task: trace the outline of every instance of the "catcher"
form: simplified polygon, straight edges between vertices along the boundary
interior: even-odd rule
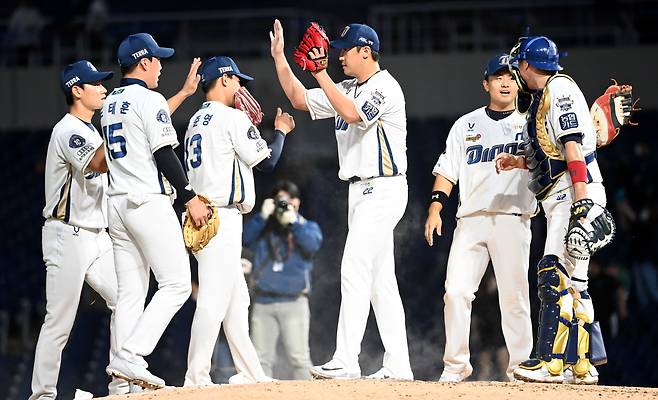
[[[606,358],[598,325],[594,320],[594,308],[588,292],[588,266],[590,255],[611,242],[616,229],[610,213],[605,209],[606,195],[596,157],[596,147],[609,143],[617,134],[621,125],[628,123],[632,106],[630,88],[610,88],[595,104],[590,115],[585,98],[573,79],[560,73],[559,54],[554,42],[543,36],[521,37],[511,54],[510,67],[521,90],[517,103],[520,111],[528,113],[524,132],[524,154],[520,156],[502,153],[495,158],[497,171],[524,168],[530,169],[531,179],[528,186],[542,204],[547,220],[547,237],[543,256],[538,265],[538,294],[541,304],[535,357],[522,363],[513,371],[516,379],[533,382],[540,382],[598,384],[598,374],[594,365],[605,364]]]
[[[186,246],[191,249],[198,261],[199,288],[196,309],[192,325],[185,386],[199,386],[212,384],[210,376],[211,360],[222,322],[238,374],[230,378],[229,383],[252,383],[272,380],[265,375],[249,336],[248,319],[249,296],[241,264],[242,236],[242,214],[250,212],[255,202],[253,168],[268,172],[273,170],[281,154],[285,137],[295,126],[294,118],[278,109],[274,122],[274,139],[269,145],[262,139],[256,126],[261,122],[263,114],[258,103],[241,84],[254,78],[240,72],[232,58],[220,56],[208,60],[201,66],[201,84],[207,100],[191,118],[184,140],[185,165],[191,185],[206,196],[206,202],[212,205],[213,213],[207,226],[197,230],[188,217],[184,227]]]

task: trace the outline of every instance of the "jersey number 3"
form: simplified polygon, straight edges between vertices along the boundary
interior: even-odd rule
[[[105,138],[108,157],[110,161],[118,158],[122,158],[126,156],[127,152],[126,143],[125,137],[120,135],[119,133],[122,129],[122,123],[115,123],[108,126],[103,126],[102,128],[103,134]],[[116,150],[116,144],[120,145],[119,146],[119,150]]]
[[[202,161],[201,155],[202,151],[201,145],[202,137],[200,134],[195,134],[189,138],[185,139],[185,150],[186,168],[189,172],[188,164],[192,168],[197,168],[201,165]]]

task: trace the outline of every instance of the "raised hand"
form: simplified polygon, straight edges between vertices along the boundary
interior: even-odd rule
[[[284,49],[284,43],[283,30],[281,22],[276,18],[273,25],[273,31],[269,32],[271,43],[271,55],[274,59],[275,57],[283,55]]]

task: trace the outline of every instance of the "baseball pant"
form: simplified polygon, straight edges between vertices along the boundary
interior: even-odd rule
[[[301,296],[297,299],[292,301],[283,301],[272,303],[254,303],[251,318],[251,336],[265,374],[273,377],[273,368],[277,359],[277,342],[281,340],[285,351],[285,355],[292,369],[292,380],[306,380],[310,379],[309,369],[311,365],[310,357],[309,340],[310,312],[307,296]]]
[[[120,347],[134,357],[130,361],[139,363],[141,357],[151,354],[171,319],[189,297],[191,290],[191,279],[188,255],[184,246],[181,228],[168,196],[156,194],[144,195],[118,195],[109,197],[109,232],[112,239],[118,284],[117,321],[117,340]],[[149,285],[149,271],[152,271],[158,283],[158,289],[145,309],[144,307]]]
[[[533,345],[532,327],[530,313],[528,275],[531,236],[529,216],[522,216],[481,212],[459,219],[455,231],[448,261],[444,300],[445,304],[444,311],[446,342],[444,357],[444,372],[461,375],[466,378],[473,370],[470,360],[469,341],[472,304],[483,276],[491,259],[497,284],[503,334],[510,357],[507,372],[508,378],[513,379],[513,369],[530,355]]]
[[[336,348],[333,358],[343,364],[348,370],[361,372],[358,361],[371,303],[373,308],[381,338],[385,349],[383,365],[399,378],[414,379],[410,366],[403,305],[399,293],[395,272],[393,231],[405,211],[408,198],[408,190],[406,177],[401,175],[393,177],[383,177],[369,179],[349,184],[348,232],[341,265],[341,292],[342,298],[337,329]]]
[[[551,194],[541,202],[546,216],[547,224],[547,235],[544,252],[545,255],[552,254],[558,256],[562,264],[566,269],[571,278],[571,284],[574,289],[579,292],[587,289],[588,279],[588,270],[589,260],[577,260],[568,255],[564,241],[568,228],[570,216],[570,209],[573,202],[573,192],[570,188]],[[587,185],[588,194],[593,202],[605,207],[606,203],[606,196],[604,186],[600,183],[592,183]]]
[[[241,264],[242,236],[242,215],[237,208],[218,208],[220,224],[217,235],[209,242],[207,246],[195,254],[198,264],[199,287],[196,308],[192,324],[188,358],[188,367],[185,377],[184,386],[212,385],[210,374],[212,356],[222,323],[237,372],[244,374],[255,382],[263,381],[266,377],[260,363],[255,349],[249,336],[248,313],[250,299]]]
[[[58,220],[48,219],[42,229],[42,245],[43,257],[46,267],[46,313],[36,347],[32,379],[32,394],[29,399],[54,399],[57,393],[56,389],[61,362],[62,352],[67,342],[76,317],[82,287],[85,280],[106,302],[107,306],[112,312],[110,323],[110,358],[116,354],[115,308],[117,299],[117,285],[111,241],[104,229],[86,229],[73,226]],[[123,382],[114,379],[109,386],[110,394],[114,393],[114,388]]]

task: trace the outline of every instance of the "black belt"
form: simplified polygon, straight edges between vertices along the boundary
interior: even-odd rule
[[[354,183],[358,182],[375,178],[386,177],[395,177],[403,175],[401,174],[398,174],[394,175],[389,175],[373,176],[365,178],[363,178],[356,176],[350,177],[348,180],[349,183]]]
[[[260,296],[274,298],[280,298],[295,299],[301,297],[307,297],[308,295],[306,291],[296,294],[289,294],[267,291],[256,288],[254,291],[257,296]]]

